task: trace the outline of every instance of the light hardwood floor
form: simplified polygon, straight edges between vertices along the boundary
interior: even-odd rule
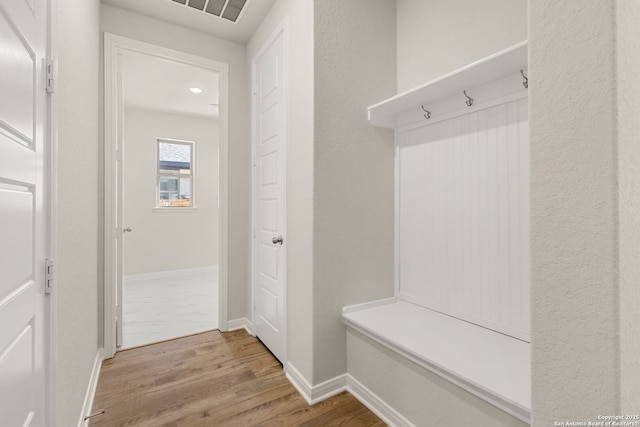
[[[93,413],[105,409],[106,413],[92,419],[91,427],[141,426],[150,427],[270,426],[386,426],[381,420],[349,394],[345,392],[311,407],[303,399],[285,377],[281,365],[256,338],[243,330],[227,333],[213,331],[152,345],[119,352],[115,357],[103,363],[93,408]]]

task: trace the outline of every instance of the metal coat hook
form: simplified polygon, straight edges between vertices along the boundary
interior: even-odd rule
[[[473,98],[469,97],[466,92],[466,90],[462,92],[464,93],[464,94],[467,99],[466,104],[468,106],[472,106],[474,101]]]
[[[421,106],[422,110],[426,113],[424,115],[425,119],[430,119],[431,117],[431,112],[425,109],[423,105]]]
[[[528,88],[528,79],[526,75],[524,73],[523,69],[521,69],[520,72],[522,76],[522,77],[526,80],[522,83],[525,88]]]

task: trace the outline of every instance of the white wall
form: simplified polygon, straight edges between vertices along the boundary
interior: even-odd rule
[[[228,249],[229,271],[228,316],[230,320],[248,316],[248,299],[250,264],[250,172],[250,113],[248,77],[246,61],[246,50],[244,46],[208,35],[110,6],[101,5],[101,31],[107,32],[204,57],[229,64],[229,203],[228,210],[229,226],[228,235],[229,245]]]
[[[397,0],[397,21],[398,91],[402,92],[517,43],[527,39],[527,0]]]
[[[124,274],[128,275],[213,266],[218,266],[218,125],[216,119],[129,108],[125,108],[124,121],[124,226],[132,228],[132,232],[124,235]],[[196,212],[171,212],[154,210],[156,201],[157,159],[157,138],[176,139],[194,141],[194,175]]]
[[[638,147],[640,103],[638,68],[640,60],[637,50],[639,8],[636,2],[626,1],[559,2],[543,0],[530,2],[530,107],[532,218],[532,344],[532,397],[534,426],[547,426],[558,420],[596,420],[597,415],[635,413],[640,409],[637,305],[640,300],[638,246],[640,227],[638,220],[638,173],[640,169]]]
[[[313,0],[278,0],[252,37],[247,46],[247,61],[250,68],[252,60],[280,24],[287,18],[289,28],[289,55],[288,80],[289,108],[288,113],[287,206],[287,272],[288,350],[287,359],[308,379],[312,379],[313,365],[312,343],[313,301],[312,287],[313,245],[313,160],[314,94],[313,65],[314,61],[313,30]],[[247,84],[251,84],[249,75]]]
[[[314,2],[315,64],[314,219],[313,312],[314,366],[313,383],[317,384],[346,372],[346,331],[341,319],[342,306],[393,296],[393,271],[394,149],[392,131],[368,125],[366,107],[396,94],[396,33],[395,0],[349,0],[322,0]]]
[[[99,157],[99,0],[86,1],[58,0],[58,41],[59,51],[58,90],[58,152],[57,249],[57,292],[56,399],[55,403],[57,426],[75,426],[78,422],[98,346],[98,323],[99,259],[98,245],[99,225],[98,165]]]

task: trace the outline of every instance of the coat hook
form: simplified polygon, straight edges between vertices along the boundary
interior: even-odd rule
[[[522,77],[526,80],[522,83],[525,88],[528,88],[528,79],[526,75],[524,73],[523,69],[521,69],[520,72],[522,76]]]
[[[422,110],[426,113],[424,115],[425,119],[430,119],[431,117],[431,112],[425,109],[423,105],[421,106]]]
[[[464,94],[467,99],[467,101],[465,101],[467,106],[472,106],[474,101],[473,98],[469,97],[466,92],[466,90],[462,92],[464,93]]]

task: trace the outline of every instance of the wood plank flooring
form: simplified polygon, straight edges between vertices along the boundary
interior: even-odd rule
[[[281,365],[257,339],[241,330],[227,333],[213,331],[117,353],[115,357],[103,363],[93,407],[93,413],[106,409],[106,413],[92,419],[90,427],[116,427],[120,426],[161,427],[262,426],[386,426],[381,420],[352,396],[345,392],[310,407],[285,377]]]

